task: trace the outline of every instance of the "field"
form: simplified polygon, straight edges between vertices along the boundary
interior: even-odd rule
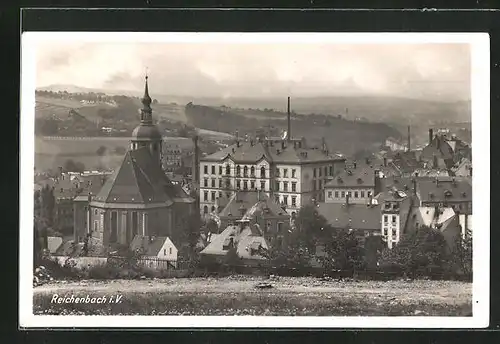
[[[452,281],[324,281],[313,277],[268,279],[246,276],[232,276],[223,278],[190,278],[155,280],[131,280],[60,282],[43,285],[35,288],[33,297],[35,314],[140,315],[236,315],[303,316],[308,315],[331,316],[420,316],[472,316],[472,284]],[[121,303],[89,304],[82,303],[64,304],[50,303],[54,293],[61,296],[92,297],[123,295]],[[272,287],[264,289],[255,288],[261,282],[270,282]]]

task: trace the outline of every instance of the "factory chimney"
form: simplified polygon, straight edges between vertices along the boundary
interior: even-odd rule
[[[287,140],[290,141],[291,139],[291,122],[290,105],[290,97],[288,97],[287,102]]]
[[[411,145],[410,132],[410,126],[408,126],[408,138],[407,136],[408,144],[407,151],[411,151],[411,147],[410,143]]]
[[[432,142],[433,138],[433,129],[431,129],[433,128],[429,129],[429,146]]]

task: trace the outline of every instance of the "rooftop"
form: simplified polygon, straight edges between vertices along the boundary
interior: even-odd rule
[[[370,206],[362,204],[351,204],[347,205],[338,203],[320,203],[318,209],[319,214],[326,218],[329,224],[336,228],[351,228],[357,230],[380,230],[381,226],[381,218],[380,205],[374,205]]]

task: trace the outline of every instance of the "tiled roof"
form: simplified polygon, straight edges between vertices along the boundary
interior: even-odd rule
[[[162,203],[167,206],[172,204],[175,201],[185,201],[190,202],[192,200],[179,185],[173,185],[162,170],[160,165],[154,161],[146,147],[127,152],[120,167],[106,182],[97,195],[94,200],[98,202],[115,203],[132,203],[139,204]]]
[[[264,192],[256,191],[237,191],[232,195],[224,209],[219,213],[219,217],[242,217],[241,210],[244,210],[246,215],[250,216],[250,211],[253,216],[267,211],[268,216],[287,216],[286,211],[281,208],[275,201],[267,196]]]
[[[347,169],[341,172],[329,182],[325,186],[325,188],[330,187],[374,187],[375,185],[375,170],[379,168],[377,168],[365,165],[363,166],[356,165],[356,168]]]
[[[168,238],[164,237],[155,236],[157,237],[149,236],[144,236],[136,235],[133,239],[130,245],[131,250],[135,250],[139,249],[143,250],[144,254],[150,257],[155,256],[155,258],[159,254],[161,249],[165,243]]]
[[[242,141],[239,147],[236,143],[217,152],[202,158],[203,161],[222,161],[228,156],[236,162],[241,163],[246,162],[253,163],[258,161],[263,157],[268,161],[272,161],[276,163],[302,163],[331,160],[345,160],[337,155],[331,155],[327,154],[320,149],[312,148],[303,148],[295,147],[294,142],[288,142],[284,149],[280,143],[269,144],[262,142],[256,142]]]
[[[345,204],[335,203],[320,203],[318,209],[319,214],[326,218],[329,224],[330,224],[335,228],[346,228],[350,227],[356,230],[380,230],[381,226],[381,216],[380,205],[369,206],[362,204],[349,204],[347,207]]]
[[[252,254],[252,248],[256,249],[260,246],[265,249],[269,248],[265,238],[257,234],[248,224],[240,233],[240,226],[228,226],[223,232],[212,238],[207,247],[200,252],[202,254],[224,256],[228,250],[224,250],[225,242],[228,242],[230,238],[233,238],[233,242],[235,243],[238,256],[245,259],[256,259],[261,260],[266,259],[258,254]]]
[[[423,202],[472,202],[472,187],[470,178],[462,177],[463,178],[455,177],[439,177],[437,178],[431,178],[425,179],[417,178],[417,192],[419,199]]]

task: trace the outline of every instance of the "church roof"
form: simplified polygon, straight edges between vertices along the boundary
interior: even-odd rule
[[[93,201],[99,202],[110,203],[144,204],[163,203],[166,207],[177,201],[193,201],[181,188],[174,185],[163,172],[160,165],[155,161],[146,147],[135,150],[131,150],[126,153],[120,167],[105,183]]]

